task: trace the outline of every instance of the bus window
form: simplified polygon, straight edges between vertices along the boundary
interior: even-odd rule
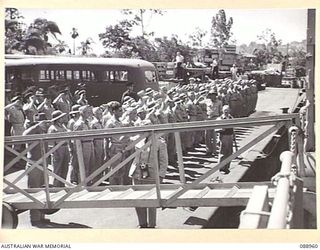
[[[71,70],[67,70],[66,73],[66,79],[68,80],[72,80],[72,71]]]
[[[145,71],[145,78],[147,83],[155,83],[157,82],[157,78],[156,73],[155,71],[147,70],[149,71]]]
[[[78,71],[73,71],[73,79],[78,80],[80,80],[80,72]]]
[[[114,80],[115,81],[128,81],[128,72],[126,71],[114,71],[114,77],[115,75]]]

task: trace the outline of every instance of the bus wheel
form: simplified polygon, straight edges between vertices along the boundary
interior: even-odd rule
[[[2,207],[2,228],[13,229],[14,229],[17,227],[18,223],[18,216],[14,208],[9,204],[5,202],[3,202]]]

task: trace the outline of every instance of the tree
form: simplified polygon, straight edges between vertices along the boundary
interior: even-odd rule
[[[20,13],[18,9],[14,8],[6,8],[5,11],[5,53],[10,54],[10,53],[14,53],[17,51],[21,51],[21,53],[24,49],[24,45],[23,38],[25,35],[25,29],[24,25],[25,25],[22,21],[23,17]]]
[[[231,30],[233,23],[233,19],[231,16],[227,21],[227,18],[224,10],[222,9],[218,11],[218,13],[212,18],[211,37],[212,41],[216,47],[221,48],[226,45],[228,44],[229,40],[232,35]]]
[[[93,38],[87,38],[86,40],[80,43],[82,45],[78,48],[80,49],[83,56],[89,55],[87,54],[89,53],[87,52],[92,51],[91,44],[94,43],[92,39]]]
[[[278,48],[281,44],[281,40],[276,38],[275,33],[270,30],[272,29],[265,29],[267,30],[263,31],[261,35],[258,35],[258,40],[263,46],[254,50],[253,54],[257,56],[258,62],[259,60],[262,64],[273,63],[279,63],[283,60],[283,56],[281,52],[280,52]]]
[[[65,41],[58,40],[58,44],[54,45],[54,49],[55,49],[57,53],[62,54],[62,53],[67,51],[69,48],[69,47],[66,43]]]
[[[107,26],[104,33],[100,33],[99,36],[99,40],[102,41],[102,45],[107,49],[110,48],[116,51],[120,51],[120,49],[124,46],[132,45],[131,44],[130,33],[132,29],[132,24],[128,21],[124,20],[124,21],[119,22],[119,24]]]
[[[198,27],[196,27],[195,31],[190,35],[189,36],[191,46],[196,47],[203,47],[203,38],[207,35],[207,31],[202,30]]]
[[[159,9],[150,9],[148,10],[144,9],[134,10],[128,9],[124,9],[123,8],[122,13],[128,16],[128,22],[133,26],[140,26],[141,30],[141,37],[153,35],[155,33],[153,32],[147,33],[146,31],[146,27],[148,23],[151,19],[154,14],[161,15],[165,14],[164,13],[164,11]],[[148,20],[146,22],[146,16],[148,16]]]
[[[47,54],[47,49],[52,47],[51,43],[49,43],[49,35],[53,36],[58,42],[58,40],[56,36],[56,34],[61,34],[61,33],[58,26],[55,22],[42,18],[36,18],[33,23],[29,26],[23,39],[28,54],[32,53],[31,52],[28,47],[32,47],[36,48],[36,53],[39,54]]]
[[[138,36],[136,37],[131,39],[131,50],[132,56],[130,57],[136,57],[149,61],[158,61],[159,58],[155,47],[150,41],[151,40],[147,39],[143,36]]]
[[[156,38],[155,39],[155,45],[158,53],[158,57],[160,61],[171,61],[175,58],[177,50],[178,52],[179,50],[184,57],[186,62],[192,60],[193,56],[193,49],[191,48],[187,45],[182,42],[178,37],[179,36],[172,36],[169,40],[168,37]]]

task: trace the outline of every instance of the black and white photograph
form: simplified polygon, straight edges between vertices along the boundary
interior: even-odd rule
[[[4,109],[2,229],[133,229],[147,232],[163,229],[191,230],[214,229],[317,229],[315,128],[315,80],[316,8],[233,9],[229,8],[204,9],[178,8],[121,8],[117,9],[27,8],[6,6],[4,32]]]

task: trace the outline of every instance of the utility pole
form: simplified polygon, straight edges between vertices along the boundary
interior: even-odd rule
[[[307,79],[306,92],[306,97],[310,104],[306,115],[307,123],[306,132],[307,136],[306,140],[305,149],[306,152],[315,152],[315,130],[314,132],[315,117],[314,88],[315,74],[314,70],[315,64],[315,17],[316,13],[315,9],[308,9],[307,35],[307,45],[306,68]]]

